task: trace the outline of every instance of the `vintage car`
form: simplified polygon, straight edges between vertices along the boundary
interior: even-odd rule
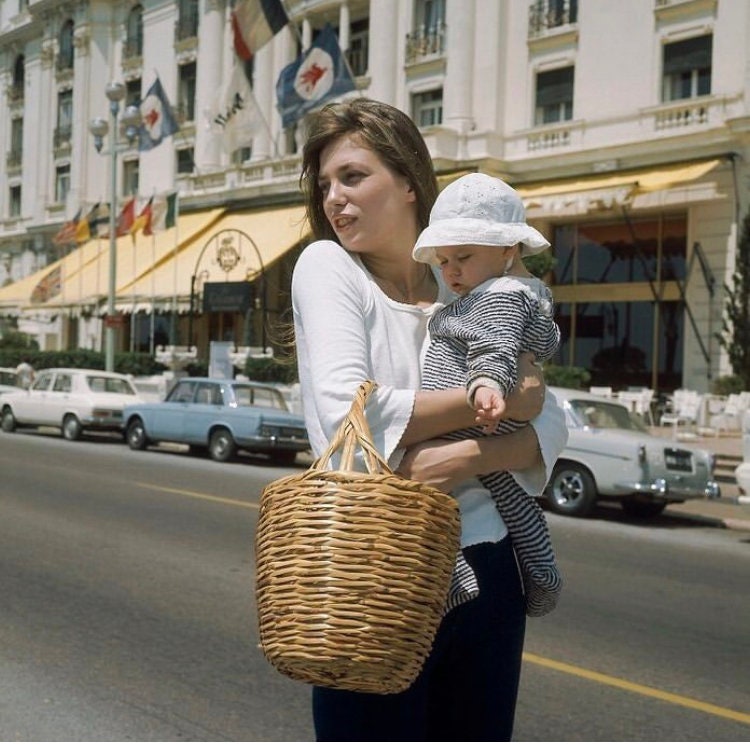
[[[21,387],[17,381],[16,369],[14,368],[0,367],[0,393],[18,391]]]
[[[743,461],[735,468],[735,477],[740,492],[739,503],[745,505],[750,505],[750,411],[744,411],[742,419],[742,449]]]
[[[50,426],[60,428],[64,439],[77,441],[85,431],[123,431],[123,410],[126,405],[141,400],[129,376],[95,369],[50,368],[38,371],[29,390],[20,389],[0,395],[0,426],[5,433],[13,432],[17,427],[31,427]]]
[[[275,462],[286,465],[293,463],[298,453],[309,449],[309,441],[303,418],[289,411],[281,391],[271,385],[216,378],[189,377],[180,379],[162,402],[150,402],[127,407],[124,414],[127,444],[134,450],[144,450],[150,443],[171,442],[187,444],[194,450],[206,450],[214,460],[222,462],[232,459],[240,448],[255,453],[267,455]]]
[[[565,515],[584,516],[590,513],[598,500],[621,502],[624,511],[630,516],[646,518],[659,515],[669,503],[683,502],[690,499],[711,499],[720,497],[720,489],[713,477],[715,457],[710,451],[688,446],[683,443],[651,435],[640,419],[617,401],[577,390],[549,387],[564,410],[569,431],[569,440],[554,468],[545,496],[552,510]]]

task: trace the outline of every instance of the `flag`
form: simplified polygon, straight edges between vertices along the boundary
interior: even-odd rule
[[[169,102],[158,77],[149,89],[140,107],[142,122],[139,132],[139,151],[148,151],[158,146],[166,138],[178,131],[179,127]]]
[[[64,245],[74,243],[76,239],[76,234],[78,223],[80,220],[82,212],[82,208],[80,208],[72,219],[64,223],[52,240],[55,245]]]
[[[348,67],[345,62],[334,29],[328,23],[318,35],[308,50],[304,52],[292,63],[283,69],[277,82],[277,107],[281,115],[284,129],[293,124],[309,111],[314,109],[333,98],[355,89],[354,81]]]
[[[89,229],[92,237],[103,237],[108,231],[108,227],[110,207],[108,202],[98,203],[98,208],[96,212],[89,221]]]
[[[59,264],[42,278],[32,291],[30,299],[32,304],[43,303],[61,292],[61,265]]]
[[[116,237],[121,237],[130,234],[132,226],[135,221],[136,217],[135,211],[136,207],[136,201],[135,197],[130,197],[125,203],[121,209],[119,214],[116,219],[115,226],[115,233]],[[109,228],[100,231],[100,237],[109,237]]]
[[[235,52],[242,60],[247,61],[264,45],[288,24],[288,17],[280,0],[237,0],[231,16]]]
[[[212,137],[227,153],[231,153],[241,147],[250,145],[263,124],[262,116],[245,71],[243,63],[236,63],[228,82],[215,98],[211,109],[207,112],[208,126]]]
[[[143,234],[147,236],[174,227],[177,220],[177,192],[173,192],[164,196],[156,197],[152,203],[151,219],[149,223],[143,230]]]
[[[100,203],[96,203],[83,218],[80,219],[76,227],[75,241],[79,243],[83,243],[89,240],[93,236],[98,235],[98,227],[102,219],[101,214],[102,209],[105,209],[108,217],[108,206]]]
[[[151,197],[141,210],[138,215],[133,221],[129,230],[130,234],[135,238],[135,234],[140,230],[143,230],[144,234],[148,235],[151,233],[146,233],[146,228],[150,226],[152,215],[153,196]]]

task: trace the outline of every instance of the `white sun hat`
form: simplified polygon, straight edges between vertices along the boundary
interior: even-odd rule
[[[438,196],[431,211],[429,226],[422,231],[413,250],[413,258],[420,262],[436,264],[435,249],[439,247],[475,244],[494,246],[511,246],[523,243],[521,253],[525,256],[537,253],[549,247],[549,243],[540,232],[526,223],[523,204],[517,192],[502,180],[480,173],[473,173],[461,177],[447,186]]]

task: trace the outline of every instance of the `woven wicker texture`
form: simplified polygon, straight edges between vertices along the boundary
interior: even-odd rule
[[[407,689],[421,670],[442,617],[459,543],[459,519],[456,501],[438,490],[394,474],[374,447],[364,413],[366,398],[375,386],[369,382],[360,386],[350,411],[326,451],[308,470],[270,483],[262,494],[256,538],[257,600],[261,646],[266,657],[276,669],[294,679],[328,687],[378,693],[394,693]],[[351,470],[356,449],[361,448],[369,473]],[[340,447],[343,454],[339,471],[326,470],[330,458]]]

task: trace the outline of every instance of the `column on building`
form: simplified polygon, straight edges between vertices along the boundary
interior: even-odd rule
[[[92,90],[90,83],[91,67],[91,28],[88,23],[82,24],[76,23],[73,40],[74,46],[73,86],[72,90],[73,102],[73,126],[70,151],[71,177],[69,199],[75,205],[88,209],[89,205],[84,203],[89,197],[87,183],[88,159],[93,151],[93,138],[88,131],[89,118],[85,115],[90,109],[92,95],[101,95],[102,105],[107,102],[103,87]],[[56,178],[56,164],[53,163],[53,179]],[[51,188],[54,190],[56,184],[52,183]],[[102,110],[108,109],[104,104]]]
[[[447,0],[446,15],[446,30],[447,68],[443,91],[443,124],[463,135],[470,131],[473,125],[472,106],[473,65],[475,27],[475,0]]]
[[[373,99],[396,105],[398,101],[399,60],[403,60],[403,51],[398,48],[399,44],[403,45],[404,34],[399,32],[399,0],[378,0],[370,3],[369,49],[368,72],[370,76],[369,96]]]
[[[343,53],[347,52],[349,48],[350,38],[350,10],[347,2],[343,2],[339,9],[339,30],[338,39],[339,45]]]
[[[198,169],[219,167],[225,159],[221,144],[212,134],[207,126],[206,117],[217,96],[231,73],[234,53],[232,49],[231,35],[226,32],[228,23],[225,0],[204,0],[200,24],[199,56],[197,64],[196,101],[201,102],[195,113],[195,138],[194,157]]]

